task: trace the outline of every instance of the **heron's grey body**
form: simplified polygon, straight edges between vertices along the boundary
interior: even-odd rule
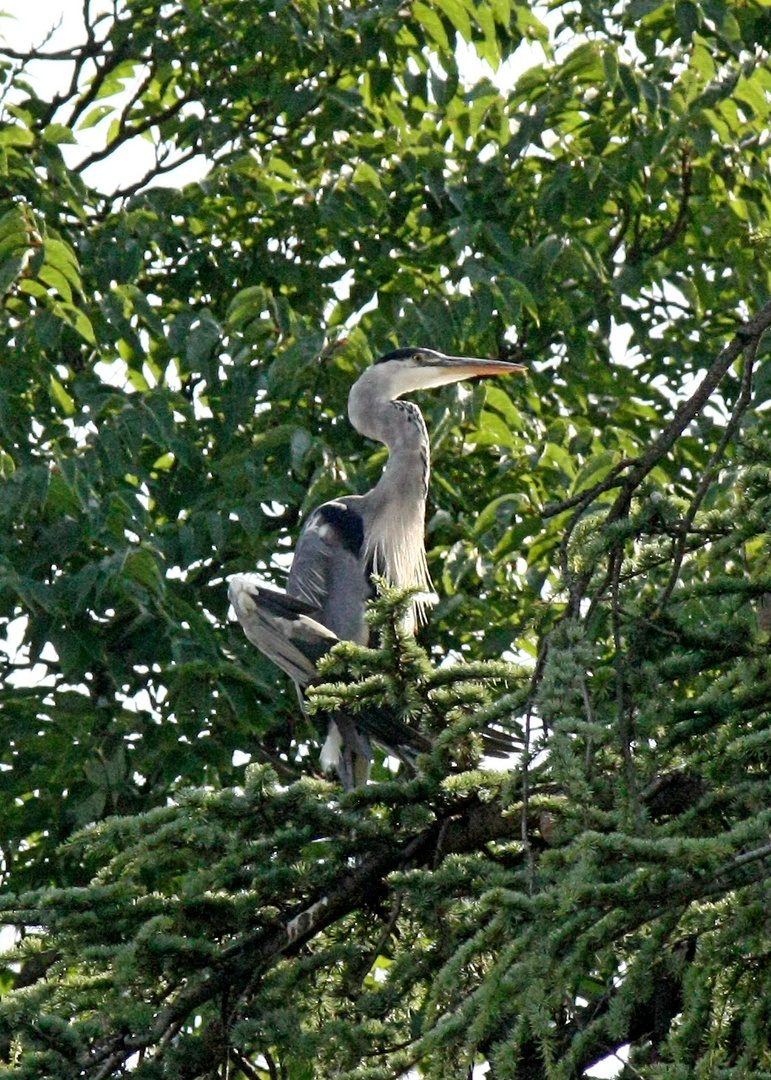
[[[248,639],[294,679],[301,693],[316,676],[315,664],[340,639],[367,645],[370,631],[365,619],[366,601],[373,595],[372,574],[381,575],[397,588],[416,587],[428,593],[431,587],[424,547],[425,511],[430,468],[428,435],[422,415],[416,404],[399,399],[402,394],[471,377],[524,370],[519,364],[462,357],[449,357],[428,349],[401,349],[387,355],[363,373],[351,389],[348,404],[349,419],[358,432],[389,447],[389,458],[378,484],[364,496],[345,496],[325,503],[311,513],[300,536],[284,594],[237,576],[230,580],[229,597]],[[366,782],[372,754],[368,733],[348,716],[333,720],[321,757],[324,768],[334,767],[347,790]],[[374,737],[400,756],[404,756],[409,729],[398,721],[378,723]],[[413,623],[425,601],[418,598],[413,605]]]

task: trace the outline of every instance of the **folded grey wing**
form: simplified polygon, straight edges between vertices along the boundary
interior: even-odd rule
[[[277,590],[258,585],[239,575],[230,578],[228,595],[237,617],[249,641],[290,676],[303,689],[316,677],[316,662],[338,642],[337,636],[314,617],[318,613],[316,608],[302,600]]]

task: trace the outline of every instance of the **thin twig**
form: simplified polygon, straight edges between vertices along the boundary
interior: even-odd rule
[[[628,205],[624,204],[621,209],[621,220],[619,224],[618,230],[609,247],[606,257],[607,263],[611,263],[625,236],[628,230],[630,222],[630,214]]]
[[[528,707],[525,720],[525,728],[524,747],[521,759],[522,775],[522,802],[520,832],[528,867],[528,885],[531,892],[534,886],[534,858],[528,830],[528,811],[530,790],[530,778],[529,774],[532,709]]]
[[[103,47],[107,39],[99,44],[99,49],[91,48],[84,59],[90,58],[95,60],[96,72],[90,83],[88,90],[79,100],[74,103],[71,111],[66,121],[66,126],[73,128],[76,122],[83,113],[96,99],[104,83],[108,77],[126,57],[127,51],[126,44],[111,53],[105,53]],[[102,64],[96,63],[96,56],[101,56]]]
[[[72,61],[77,59],[82,49],[81,47],[49,53],[41,52],[37,47],[26,51],[19,51],[4,46],[0,48],[0,56],[5,56],[10,59],[17,60],[24,62],[29,62],[33,60],[50,61]],[[50,32],[47,37],[51,36]],[[54,30],[58,29],[58,25]]]
[[[656,256],[670,246],[682,231],[685,226],[690,199],[692,174],[691,165],[691,145],[684,145],[681,154],[681,169],[682,193],[676,219],[668,228],[664,229],[658,241],[648,248],[642,248],[641,255],[645,257]]]
[[[547,504],[541,512],[541,518],[548,519],[576,506],[580,506],[582,512],[598,495],[619,485],[618,474],[626,468],[635,465],[639,459],[631,458],[625,458],[617,463],[603,480],[571,497],[558,503]]]
[[[238,1067],[248,1080],[260,1080],[260,1075],[243,1054],[235,1048],[229,1047],[229,1055],[234,1061]],[[271,1069],[269,1064],[269,1073],[272,1080],[278,1080],[277,1074]],[[266,1058],[266,1063],[268,1060],[267,1055],[263,1054]]]
[[[41,128],[47,126],[52,120],[58,109],[66,102],[70,102],[76,94],[84,66],[89,59],[94,59],[103,53],[105,44],[109,39],[109,31],[100,42],[96,39],[95,26],[90,20],[90,0],[83,0],[82,16],[87,39],[85,45],[79,47],[78,54],[74,59],[73,71],[68,88],[64,91],[54,95],[49,105],[39,122]],[[97,22],[106,16],[97,17]]]
[[[577,512],[565,528],[571,534],[582,513],[598,495],[615,487],[624,488],[612,507],[609,522],[623,516],[631,498],[631,493],[658,462],[671,448],[687,426],[703,408],[731,365],[741,354],[747,344],[758,340],[771,325],[771,300],[758,313],[738,328],[734,337],[720,353],[695,391],[678,409],[673,419],[644,454],[637,458],[626,458],[616,464],[605,479],[582,492],[558,503],[548,504],[540,514],[545,520],[575,507]],[[619,478],[619,473],[630,466],[633,470],[625,478]]]
[[[585,711],[590,729],[587,734],[585,753],[585,769],[586,779],[590,780],[593,746],[593,734],[592,729],[595,723],[595,718],[586,680],[585,673],[580,677],[580,687]]]
[[[202,153],[196,145],[187,152],[181,156],[165,164],[165,158],[160,158],[155,166],[147,171],[141,179],[124,188],[118,189],[108,197],[111,205],[114,200],[130,198],[154,179],[174,170]],[[104,220],[111,211],[108,209],[96,216],[96,220]]]
[[[119,146],[172,118],[191,100],[185,95],[159,113],[148,117],[141,122],[129,127],[126,111],[122,113],[117,133],[114,139],[101,150],[95,151],[79,162],[74,171],[80,173],[92,165],[104,159],[114,152]],[[143,82],[143,89],[145,83],[149,84],[152,76],[150,74]]]
[[[370,952],[370,959],[363,973],[360,983],[360,986],[376,959],[381,954],[392,934],[395,928],[402,910],[403,894],[403,890],[399,890],[392,906],[388,920],[382,931],[378,940],[374,947]]]

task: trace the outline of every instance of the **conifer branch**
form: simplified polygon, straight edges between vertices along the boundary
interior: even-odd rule
[[[366,905],[381,891],[389,873],[425,866],[436,868],[448,855],[480,851],[492,840],[518,839],[521,819],[515,807],[506,808],[498,800],[483,804],[473,798],[449,808],[431,826],[406,839],[398,848],[384,841],[334,887],[226,947],[198,974],[189,976],[168,993],[177,994],[156,1012],[155,1019],[140,1031],[120,1035],[90,1049],[77,1063],[82,1075],[97,1080],[107,1080],[132,1054],[171,1043],[187,1022],[192,1011],[225,993],[234,999],[255,994],[268,971],[281,958],[296,956],[312,939],[343,918]],[[722,892],[733,887],[735,873],[750,863],[771,857],[771,845],[765,845],[727,860],[714,876],[692,875],[690,883],[679,877],[674,889],[662,882],[658,908],[650,903],[656,896],[656,886],[623,914],[620,926],[635,926],[649,921],[711,892]],[[624,848],[617,848],[620,837],[607,838],[597,835],[597,842],[607,842],[609,857],[624,856]],[[36,923],[44,922],[38,909],[29,913]],[[556,788],[546,786],[538,794],[557,793]],[[635,849],[635,841],[627,840],[630,855]],[[537,827],[528,823],[528,834]],[[614,904],[611,893],[606,903]]]
[[[449,855],[476,851],[494,839],[515,838],[519,832],[519,818],[515,815],[505,815],[497,803],[479,804],[473,799],[471,805],[438,821],[397,848],[385,843],[341,880],[338,885],[302,908],[274,921],[273,925],[245,936],[224,949],[200,976],[188,978],[173,998],[157,1011],[154,1020],[141,1031],[113,1038],[78,1058],[78,1067],[93,1080],[106,1080],[133,1054],[171,1040],[194,1010],[227,990],[236,997],[249,988],[252,992],[278,957],[294,956],[317,935],[371,900],[391,872],[422,865],[432,865]]]

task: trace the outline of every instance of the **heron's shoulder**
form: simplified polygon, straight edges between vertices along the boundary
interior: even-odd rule
[[[360,552],[364,543],[364,522],[362,514],[361,497],[353,496],[348,498],[331,500],[316,508],[309,517],[304,532],[315,533],[329,545],[339,544],[346,550],[357,556]]]

